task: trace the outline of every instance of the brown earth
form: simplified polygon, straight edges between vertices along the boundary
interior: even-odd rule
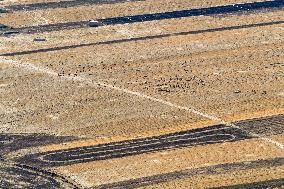
[[[6,154],[0,154],[0,161],[14,161],[18,157],[31,154],[83,147],[161,135],[211,126],[222,123],[230,126],[236,121],[284,114],[284,81],[283,77],[284,67],[284,24],[238,28],[229,27],[283,21],[283,9],[278,9],[228,15],[190,17],[184,18],[91,28],[84,28],[32,34],[22,34],[10,37],[0,36],[0,134],[5,135],[42,134],[56,136],[73,136],[76,140],[32,146],[12,151]],[[171,149],[123,157],[55,167],[45,169],[56,173],[84,188],[158,175],[219,165],[272,159],[284,157],[284,133],[262,137],[258,136],[252,139]],[[245,0],[217,1],[171,1],[148,1],[73,7],[64,9],[50,9],[27,12],[14,12],[0,15],[0,23],[17,27],[109,17],[147,13],[170,11],[237,3],[250,2]],[[208,174],[197,174],[192,176],[149,185],[141,188],[206,188],[264,181],[283,178],[283,165],[278,166],[250,168],[243,170],[233,170]],[[9,53],[100,42],[113,41],[109,44],[96,44],[59,50],[48,50],[44,52],[32,52],[21,55],[2,55]],[[199,33],[184,35],[178,34],[164,37],[140,40],[133,38],[171,34],[191,31],[200,31]],[[4,1],[0,5],[40,2],[38,1]],[[45,42],[32,41],[37,37],[47,38]],[[202,30],[221,28],[220,31],[202,32]],[[133,39],[123,42],[114,41],[120,39]]]

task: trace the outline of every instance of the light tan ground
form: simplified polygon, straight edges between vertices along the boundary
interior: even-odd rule
[[[48,53],[40,53],[15,57],[20,61],[33,63],[39,66],[47,66],[59,73],[72,74],[83,74],[88,73],[93,75],[85,76],[95,81],[101,81],[159,98],[167,100],[183,106],[195,107],[202,112],[219,116],[249,112],[283,107],[283,79],[281,75],[284,67],[277,63],[283,59],[283,24],[276,27],[266,27],[247,29],[243,29],[235,31],[225,31],[214,33],[207,33],[195,35],[181,36],[151,40],[132,42],[110,45],[102,45],[65,50]],[[58,64],[58,59],[64,60],[64,64]],[[162,88],[171,92],[160,92]],[[126,51],[122,49],[130,49]]]
[[[170,37],[105,45],[97,45],[58,51],[0,58],[0,133],[38,133],[79,136],[78,141],[43,146],[13,153],[4,157],[13,157],[20,154],[51,151],[159,135],[209,126],[220,123],[216,118],[229,122],[272,115],[283,114],[284,102],[283,97],[284,89],[283,68],[284,54],[284,24],[274,25]],[[241,141],[170,150],[108,160],[91,162],[59,167],[52,170],[85,187],[137,178],[187,169],[221,164],[284,157],[284,152],[280,147],[266,140],[256,138]],[[283,10],[275,10],[227,16],[205,17],[196,17],[111,26],[93,29],[89,28],[29,35],[23,34],[8,38],[0,36],[1,54],[5,53],[111,40],[224,27],[253,24],[283,20]],[[85,20],[113,16],[177,10],[249,1],[174,1],[148,1],[142,2],[132,2],[121,4],[101,5],[63,9],[10,13],[0,17],[0,23],[9,24],[14,26],[37,25],[46,21],[46,23]],[[199,188],[229,185],[283,178],[283,166],[236,171],[224,174],[196,176],[154,185],[148,188]],[[283,135],[268,136],[268,139],[284,144]],[[196,108],[198,113],[215,117],[210,119],[179,107]],[[33,42],[34,37],[45,37],[47,42]],[[105,83],[118,88],[104,87],[95,82]],[[58,73],[65,75],[59,78]],[[39,18],[44,19],[35,22]]]
[[[35,35],[19,35],[9,38],[0,36],[1,40],[2,52],[4,53],[15,52],[25,50],[32,50],[44,48],[59,47],[70,45],[83,44],[115,40],[116,39],[126,39],[130,38],[150,36],[183,32],[204,30],[212,28],[220,28],[225,27],[246,25],[258,23],[264,23],[283,20],[284,18],[282,10],[269,12],[258,12],[254,14],[247,14],[236,16],[232,15],[216,17],[204,16],[165,20],[147,22],[147,24],[143,23],[137,23],[122,25],[106,26],[98,28],[85,28],[81,29],[57,31],[34,34]],[[37,37],[47,38],[47,41],[43,42],[34,42],[33,39]]]
[[[267,180],[279,179],[283,178],[284,170],[283,172],[284,166],[279,166],[281,167],[273,168],[254,169],[250,170],[240,170],[227,173],[224,174],[210,175],[191,177],[187,179],[180,179],[173,181],[154,185],[143,187],[139,187],[142,188],[148,189],[153,188],[182,188],[186,189],[191,188],[204,188],[224,186],[237,185],[240,183],[252,183],[259,182]]]
[[[228,163],[257,160],[262,159],[268,159],[276,157],[283,157],[284,153],[283,150],[280,150],[273,145],[265,143],[260,140],[251,139],[251,140],[238,142],[217,144],[172,150],[161,152],[145,154],[116,159],[86,163],[62,167],[54,170],[75,179],[79,184],[89,187],[89,186],[109,183],[159,174],[164,173],[177,171],[186,169],[190,169]]]
[[[213,1],[209,0],[202,1],[196,0],[187,1],[179,0],[147,0],[145,1],[129,2],[125,3],[109,4],[101,4],[90,6],[81,6],[73,8],[73,7],[67,8],[38,10],[25,12],[14,12],[3,15],[0,19],[1,23],[14,27],[18,27],[49,24],[54,23],[88,20],[113,17],[142,14],[150,13],[165,12],[186,9],[196,8],[207,7],[230,4],[243,3],[250,2],[247,0],[217,0]],[[15,19],[18,22],[14,22]]]

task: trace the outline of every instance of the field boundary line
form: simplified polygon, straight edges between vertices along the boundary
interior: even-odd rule
[[[157,98],[138,92],[108,84],[101,82],[94,81],[90,79],[78,76],[60,76],[60,78],[63,78],[67,80],[73,81],[77,81],[81,82],[98,86],[101,86],[118,91],[129,94],[145,99],[163,104],[180,110],[184,110],[191,113],[216,121],[220,122],[222,124],[235,128],[239,129],[243,131],[251,136],[258,138],[268,143],[270,143],[276,146],[282,150],[284,150],[284,144],[269,138],[260,136],[260,135],[247,131],[232,123],[227,122],[220,118],[197,110],[197,109],[190,107],[181,106],[177,104],[161,99]],[[13,60],[1,59],[0,61],[14,65],[15,67],[22,68],[29,70],[36,71],[50,75],[58,77],[58,73],[57,73],[53,70],[47,68],[43,68],[30,63],[26,63],[18,62]]]

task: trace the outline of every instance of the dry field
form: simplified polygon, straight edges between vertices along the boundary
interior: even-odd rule
[[[74,0],[63,1],[52,0],[0,0],[0,189],[17,188],[189,188],[284,188],[284,0]],[[89,20],[99,20],[100,26],[89,27]]]

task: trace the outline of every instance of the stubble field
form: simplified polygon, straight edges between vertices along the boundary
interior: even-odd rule
[[[18,1],[1,1],[0,26],[0,188],[280,188],[284,186],[284,19],[283,1],[213,0],[155,0],[122,0]],[[98,27],[89,27],[88,20],[99,20],[102,25]]]

